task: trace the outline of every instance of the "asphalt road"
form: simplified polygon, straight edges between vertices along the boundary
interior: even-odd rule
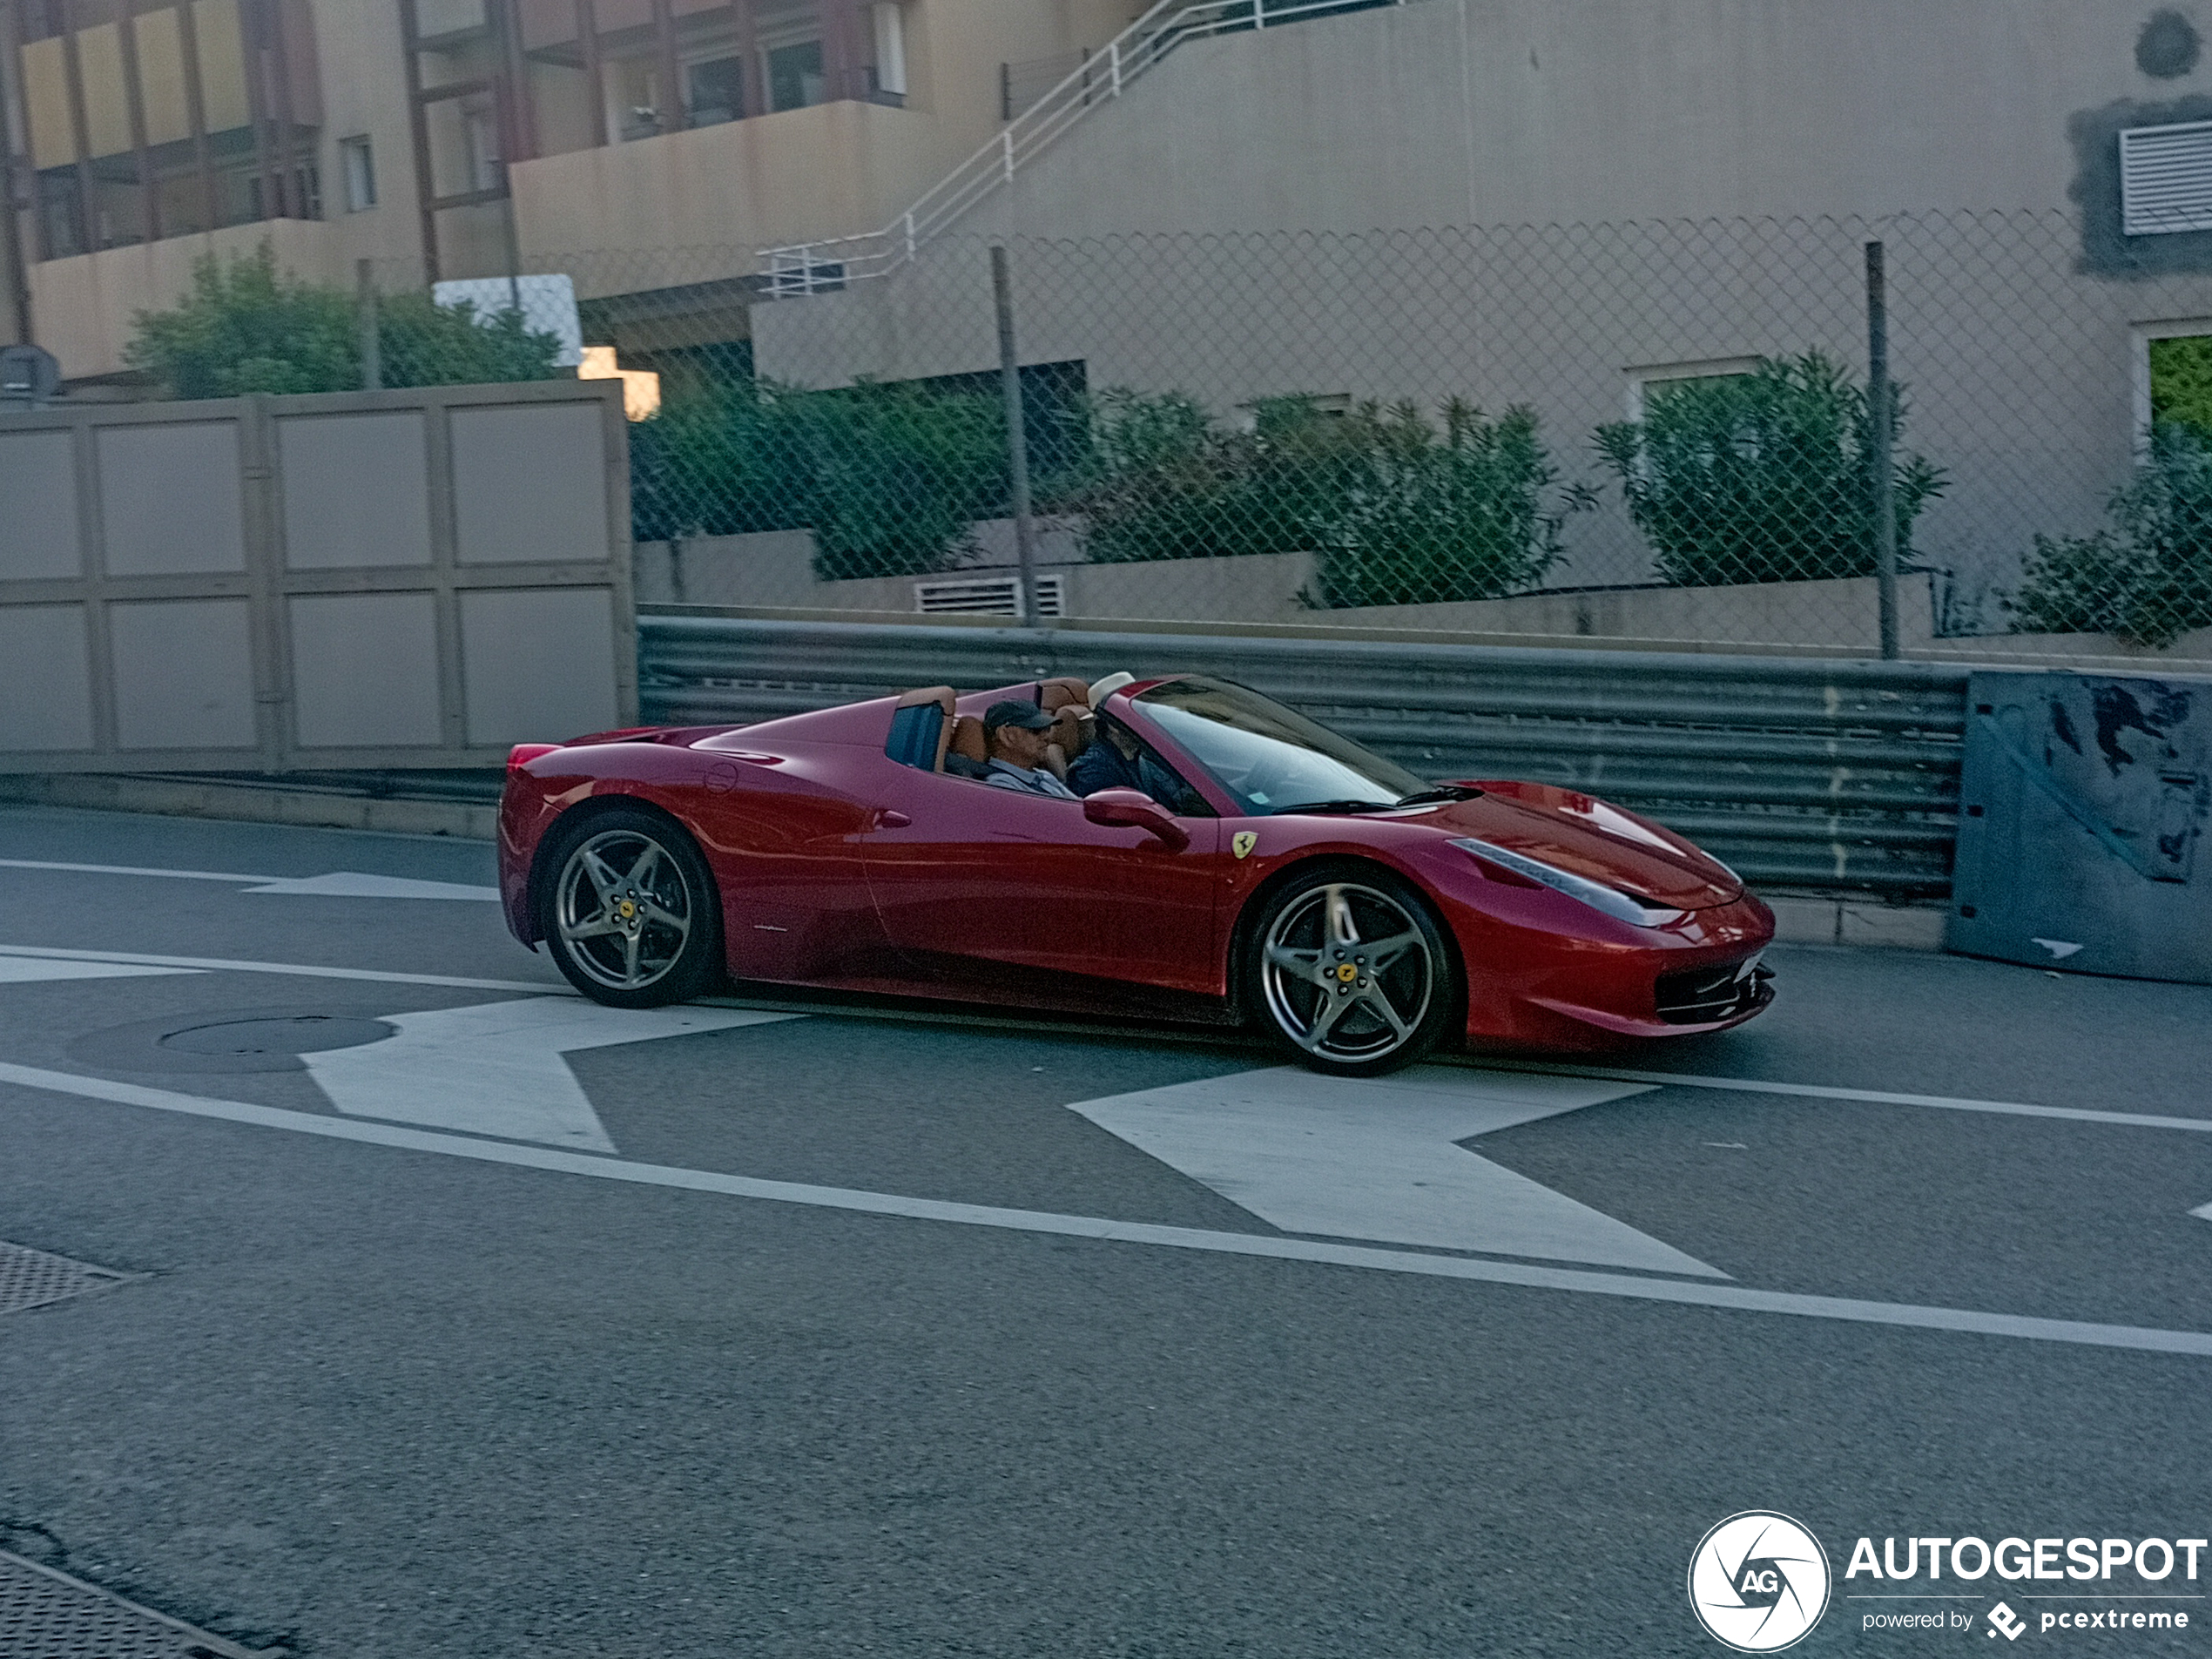
[[[1981,1622],[2000,1594],[2032,1621],[2020,1643],[2104,1653],[2203,1653],[2212,1609],[2184,1630],[2082,1633],[2036,1629],[2041,1595],[2197,1595],[2178,1572],[2161,1584],[2065,1581],[1900,1586],[1842,1576],[1855,1539],[2204,1536],[2212,1529],[2212,989],[2079,978],[1953,958],[1817,948],[1777,949],[1779,1000],[1739,1033],[1621,1055],[1610,1066],[1703,1082],[1541,1078],[1467,1066],[1433,1067],[1371,1101],[1378,1124],[1551,1089],[1616,1096],[1465,1136],[1429,1157],[1443,1199],[1414,1181],[1325,1238],[1269,1222],[1315,1194],[1297,1137],[1359,1100],[1300,1094],[1261,1049],[1203,1037],[803,1003],[795,1018],[718,1004],[640,1040],[590,1022],[481,900],[253,887],[337,873],[467,887],[491,879],[489,849],[476,845],[122,816],[0,809],[0,1238],[141,1277],[94,1294],[0,1317],[0,1543],[248,1643],[347,1659],[587,1656],[1702,1656],[1726,1651],[1698,1627],[1684,1575],[1699,1538],[1723,1516],[1771,1508],[1802,1521],[1824,1543],[1835,1575],[1826,1615],[1794,1652],[1922,1653],[1995,1633]],[[1460,1177],[1527,1204],[1559,1241],[1549,1255],[1407,1236],[1405,1214],[1448,1199]],[[356,1046],[243,1062],[224,1053],[226,1022],[310,1022]],[[1213,1162],[1162,1159],[1124,1134],[1131,1111],[1214,1124]],[[1885,1605],[1957,1608],[1966,1622],[1946,1633],[1868,1631]],[[1640,1239],[1690,1264],[1682,1271],[1606,1262],[1604,1240]]]

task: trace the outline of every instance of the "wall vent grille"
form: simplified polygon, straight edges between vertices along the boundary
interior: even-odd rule
[[[2126,130],[2120,134],[2124,234],[2131,236],[2212,230],[2212,121]]]

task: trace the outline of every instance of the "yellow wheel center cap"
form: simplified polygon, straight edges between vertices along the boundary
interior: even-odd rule
[[[620,903],[619,913],[624,920],[632,919],[637,914],[637,907],[633,901],[624,900]]]
[[[1359,970],[1355,965],[1348,962],[1339,965],[1335,971],[1339,981],[1347,984],[1352,983],[1358,977]]]

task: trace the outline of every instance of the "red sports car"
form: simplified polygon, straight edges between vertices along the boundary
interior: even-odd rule
[[[1258,1022],[1311,1068],[1367,1076],[1411,1062],[1440,1043],[1555,1050],[1715,1030],[1748,1020],[1768,1005],[1772,914],[1726,867],[1639,816],[1569,789],[1509,780],[1430,784],[1261,694],[1205,675],[1116,676],[1096,683],[1050,679],[962,695],[941,686],[745,726],[637,729],[516,749],[500,813],[501,886],[509,927],[526,945],[544,940],[563,973],[585,995],[620,1008],[670,1003],[736,980],[1158,1018]]]

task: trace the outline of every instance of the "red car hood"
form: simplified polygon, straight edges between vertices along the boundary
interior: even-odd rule
[[[1658,902],[1687,910],[1732,903],[1742,895],[1743,887],[1730,871],[1687,841],[1634,813],[1581,792],[1539,783],[1483,780],[1481,798],[1447,806],[1426,821],[1450,835],[1477,839]]]

